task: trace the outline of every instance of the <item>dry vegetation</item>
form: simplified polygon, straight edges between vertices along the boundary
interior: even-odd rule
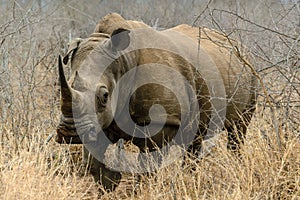
[[[98,20],[108,12],[118,12],[128,19],[139,19],[153,26],[166,28],[181,23],[185,23],[204,26],[216,29],[232,37],[239,39],[253,53],[256,70],[263,83],[264,92],[260,95],[256,113],[251,123],[241,154],[242,159],[238,159],[227,152],[223,140],[212,154],[196,163],[191,160],[189,166],[182,168],[180,160],[163,169],[152,177],[144,177],[139,186],[133,191],[135,185],[131,174],[125,174],[121,184],[114,193],[100,195],[104,199],[261,199],[300,199],[300,119],[299,115],[300,53],[300,1],[296,0],[277,1],[273,0],[261,1],[232,0],[227,2],[202,0],[188,1],[165,1],[157,6],[146,0],[112,1],[89,1],[85,4],[80,1],[52,1],[42,0],[8,1],[2,0],[0,6],[0,170],[0,199],[98,199],[98,186],[94,183],[92,178],[81,164],[79,146],[57,145],[53,139],[46,143],[47,137],[54,131],[60,115],[56,57],[65,51],[66,43],[74,37],[85,37],[92,31]]]

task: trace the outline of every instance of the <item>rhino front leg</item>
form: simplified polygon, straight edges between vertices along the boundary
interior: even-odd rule
[[[114,191],[117,186],[119,185],[121,178],[121,173],[116,171],[113,171],[107,168],[104,164],[100,162],[96,159],[84,148],[84,159],[88,166],[88,168],[89,172],[93,175],[95,182],[96,182],[102,185],[106,191],[111,192],[109,191]]]

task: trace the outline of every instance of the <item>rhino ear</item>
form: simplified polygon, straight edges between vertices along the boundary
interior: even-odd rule
[[[114,30],[111,36],[111,40],[112,46],[115,50],[120,51],[125,49],[129,46],[130,42],[130,37],[129,35],[130,31],[126,29],[120,28],[115,30]]]
[[[71,57],[72,57],[74,53],[77,49],[79,45],[82,41],[82,39],[81,38],[77,38],[75,39],[68,44],[68,48],[67,52],[64,57],[63,59],[63,63],[66,65],[67,64],[69,59],[69,55],[71,55]]]

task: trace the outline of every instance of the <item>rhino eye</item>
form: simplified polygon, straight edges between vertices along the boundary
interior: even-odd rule
[[[108,100],[108,92],[106,92],[102,95],[103,103],[105,103],[106,104]]]
[[[99,106],[102,107],[100,106],[104,107],[107,104],[109,95],[108,90],[104,87],[100,87],[97,92],[96,97],[97,107]]]

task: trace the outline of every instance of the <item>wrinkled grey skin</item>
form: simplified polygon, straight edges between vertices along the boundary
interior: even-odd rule
[[[199,96],[198,103],[201,111],[197,135],[188,150],[196,155],[201,147],[201,140],[205,135],[211,112],[210,95],[208,87],[203,79],[187,61],[171,53],[159,50],[143,49],[128,53],[123,56],[119,56],[121,52],[129,46],[131,42],[130,31],[123,29],[124,19],[117,16],[123,26],[118,27],[118,21],[114,21],[116,16],[113,14],[106,17],[106,21],[111,18],[117,28],[107,33],[94,33],[88,38],[75,40],[70,46],[67,56],[63,61],[67,63],[70,54],[72,71],[70,79],[66,80],[64,73],[61,59],[59,59],[59,74],[61,85],[61,108],[62,114],[60,123],[57,129],[57,136],[56,141],[60,143],[83,143],[91,139],[84,135],[97,135],[100,129],[104,131],[105,135],[112,143],[116,143],[119,139],[130,140],[144,152],[147,148],[150,152],[156,150],[156,146],[161,148],[175,136],[180,126],[186,123],[176,97],[173,93],[158,85],[150,84],[143,86],[136,91],[130,100],[130,116],[137,125],[142,126],[150,123],[149,110],[153,104],[162,105],[165,109],[167,116],[163,129],[149,139],[133,137],[120,129],[116,123],[116,119],[123,124],[127,124],[129,119],[114,115],[111,105],[113,91],[121,77],[133,67],[149,63],[156,63],[169,66],[185,76]],[[214,61],[222,76],[226,91],[226,96],[230,101],[227,106],[226,118],[224,127],[228,132],[228,149],[237,151],[244,137],[253,112],[256,99],[254,92],[256,85],[253,77],[245,68],[238,58],[228,53],[227,49],[214,44],[206,39],[202,43],[205,50]],[[121,177],[120,173],[109,169],[97,159],[85,152],[85,157],[89,157],[90,170],[96,181],[101,183],[105,189],[112,191],[119,184]],[[176,49],[184,46],[185,42],[178,42],[183,38],[172,38],[167,30],[163,32],[152,30],[152,37],[162,37],[164,42],[172,44]],[[172,28],[197,41],[195,34],[199,33],[197,29],[184,25]],[[90,150],[102,155],[108,144],[95,143],[95,148]],[[122,93],[126,92],[126,86],[121,90],[117,99],[113,100],[121,106]],[[161,76],[168,81],[175,81],[162,71]],[[181,92],[182,96],[190,96],[186,89],[182,87]],[[218,41],[221,36],[213,32],[210,36]],[[140,74],[137,79],[143,79],[150,74]],[[234,132],[234,126],[238,129],[238,133]],[[147,27],[144,23],[137,26]],[[207,69],[212,66],[202,66]],[[189,134],[188,129],[183,134]],[[123,107],[117,106],[118,111]],[[128,29],[135,29],[129,25]],[[148,34],[144,36],[146,42]],[[78,133],[83,134],[79,138]]]

